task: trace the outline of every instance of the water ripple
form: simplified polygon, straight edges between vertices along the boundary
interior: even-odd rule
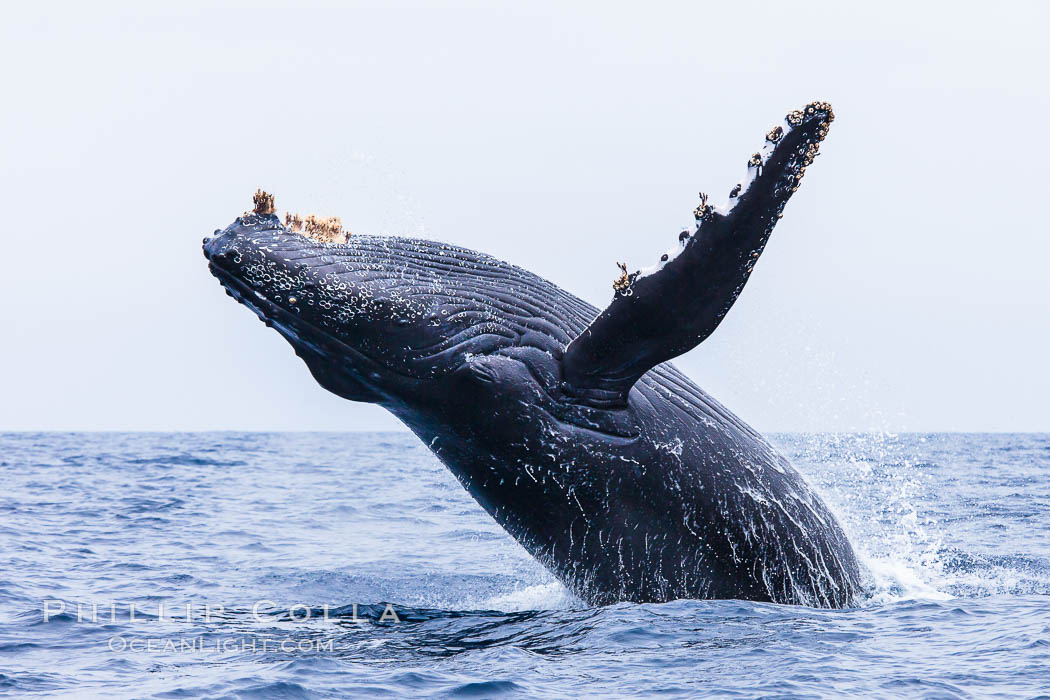
[[[841,519],[866,566],[868,596],[856,609],[822,610],[738,601],[691,601],[592,608],[572,596],[494,523],[423,446],[408,434],[59,434],[0,434],[0,558],[0,693],[175,698],[213,697],[328,698],[355,696],[419,697],[826,696],[903,697],[1031,696],[1046,692],[1050,642],[1050,437],[1043,435],[793,435],[777,438],[778,445],[821,492]]]

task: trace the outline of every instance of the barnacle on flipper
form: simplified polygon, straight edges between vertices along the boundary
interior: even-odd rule
[[[814,142],[809,145],[804,156],[804,166],[807,166],[811,164],[819,153],[819,142]]]
[[[699,196],[701,201],[698,207],[694,211],[694,218],[698,221],[702,221],[710,212],[708,204],[708,195],[700,191]]]
[[[830,102],[812,101],[802,108],[790,112],[784,117],[790,128],[778,124],[765,133],[766,144],[763,151],[770,157],[772,153],[780,153],[784,156],[783,168],[778,167],[777,178],[779,188],[789,188],[791,192],[797,191],[806,169],[819,154],[819,146],[826,136],[830,124],[835,118]],[[622,273],[614,283],[614,289],[627,295],[632,293],[630,287],[639,275],[647,275],[651,273],[649,269],[629,275],[624,264],[618,263]],[[804,136],[801,141],[789,140],[790,146],[784,141],[786,133],[792,133],[809,118],[815,116],[821,120],[816,123],[816,130]],[[703,222],[711,218],[716,209],[709,205],[707,194],[700,193],[701,204],[694,210],[698,230]],[[759,168],[757,175],[761,177],[765,160],[761,152],[755,152],[748,161],[748,168]],[[730,200],[738,199],[744,186],[738,182],[729,193]],[[690,231],[682,231],[678,237],[679,244],[684,246],[691,236]],[[782,218],[785,201],[780,201],[773,221]],[[659,262],[666,263],[670,255],[664,254]],[[772,230],[772,222],[766,230],[767,237]],[[749,170],[749,179],[757,176]],[[737,202],[730,202],[730,210]],[[814,123],[816,119],[810,119],[810,124]]]
[[[834,114],[830,103],[822,101],[815,101],[808,104],[805,109],[807,115],[812,115],[819,111],[827,112],[829,122],[834,120]]]
[[[830,103],[821,101],[815,101],[808,104],[801,110],[794,110],[785,117],[788,123],[794,126],[800,125],[806,117],[811,117],[822,112],[826,115],[817,125],[813,140],[799,146],[797,153],[798,158],[791,177],[791,192],[797,191],[807,167],[812,164],[819,153],[819,145],[826,137],[830,123],[834,120],[834,113]]]
[[[628,274],[626,263],[616,262],[621,271],[620,277],[615,280],[613,284],[613,287],[616,292],[624,292],[629,289],[633,281],[631,275]]]

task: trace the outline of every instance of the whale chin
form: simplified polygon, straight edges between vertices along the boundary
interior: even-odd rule
[[[312,327],[289,311],[248,287],[240,280],[214,263],[209,263],[209,269],[230,296],[251,310],[266,326],[275,330],[292,346],[294,352],[307,366],[311,374],[321,387],[347,400],[369,403],[383,403],[386,398],[372,383],[382,378],[381,368],[359,369],[375,364],[347,345],[323,331]],[[356,362],[346,361],[356,355]]]

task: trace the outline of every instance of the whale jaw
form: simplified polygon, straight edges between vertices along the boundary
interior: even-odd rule
[[[395,367],[375,359],[357,345],[353,330],[331,322],[330,310],[340,304],[354,303],[352,299],[338,298],[343,290],[326,285],[324,279],[312,274],[316,262],[325,254],[327,245],[308,236],[298,235],[286,229],[272,212],[264,214],[256,212],[247,213],[225,229],[204,240],[202,248],[211,272],[230,296],[253,312],[266,326],[275,330],[289,343],[322,387],[347,400],[386,404],[396,402],[396,395],[413,382],[412,378],[399,375]]]

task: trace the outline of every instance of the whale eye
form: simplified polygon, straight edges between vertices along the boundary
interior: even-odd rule
[[[667,261],[669,256],[665,253],[660,257],[661,262],[665,262]]]

